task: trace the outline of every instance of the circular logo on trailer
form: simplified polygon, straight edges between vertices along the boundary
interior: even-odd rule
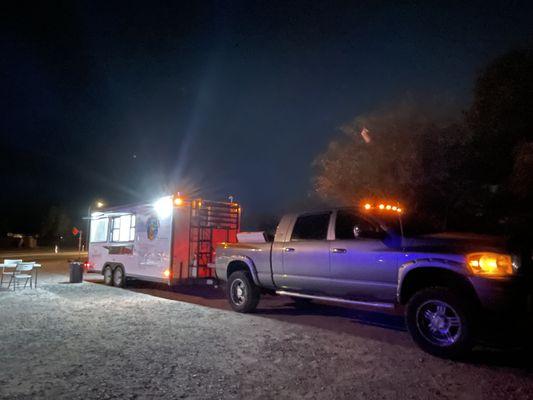
[[[147,223],[147,237],[149,240],[153,240],[158,236],[159,222],[157,218],[158,217],[152,216],[148,218]]]

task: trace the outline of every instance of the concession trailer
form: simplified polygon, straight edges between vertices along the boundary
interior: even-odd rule
[[[210,266],[214,261],[215,248],[220,243],[235,243],[239,232],[241,211],[240,206],[234,202],[222,202],[199,199],[189,199],[176,195],[163,197],[152,203],[119,206],[91,213],[88,258],[85,267],[88,272],[103,273],[105,284],[123,286],[128,278],[173,284],[215,278],[214,270]]]

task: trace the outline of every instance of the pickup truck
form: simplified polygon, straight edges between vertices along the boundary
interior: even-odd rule
[[[292,297],[297,304],[315,300],[349,304],[380,310],[404,310],[408,330],[416,343],[424,350],[434,355],[450,358],[462,356],[472,348],[478,336],[478,317],[482,311],[497,312],[525,307],[530,298],[525,283],[519,257],[512,255],[501,242],[483,237],[440,235],[410,238],[403,235],[400,212],[395,213],[397,207],[367,205],[363,208],[340,208],[307,213],[285,215],[281,218],[272,241],[258,239],[258,235],[248,235],[253,239],[239,243],[219,245],[216,250],[215,268],[217,277],[225,283],[228,301],[235,311],[244,313],[255,311],[262,293],[285,295]]]

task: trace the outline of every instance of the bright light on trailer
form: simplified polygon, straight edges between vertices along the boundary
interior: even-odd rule
[[[172,196],[166,196],[157,200],[153,205],[154,208],[159,217],[159,218],[164,219],[168,217],[172,214],[173,209],[173,205]]]

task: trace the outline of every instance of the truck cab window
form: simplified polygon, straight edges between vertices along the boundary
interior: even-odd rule
[[[338,240],[351,240],[361,238],[382,239],[385,234],[378,226],[360,217],[354,212],[346,210],[338,210],[335,226],[335,238]]]
[[[330,213],[323,213],[319,214],[306,215],[298,217],[294,226],[291,237],[291,241],[310,240],[326,240],[330,216]]]

